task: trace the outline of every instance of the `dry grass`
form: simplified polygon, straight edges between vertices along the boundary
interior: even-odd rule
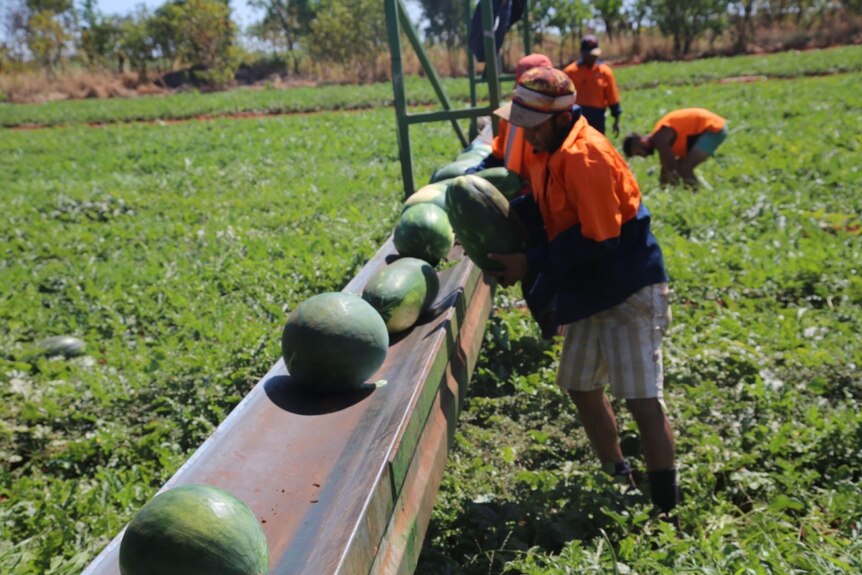
[[[150,83],[140,82],[137,74],[129,72],[118,74],[97,70],[72,69],[51,75],[38,71],[21,72],[0,76],[0,93],[4,94],[8,102],[17,103],[41,103],[58,100],[96,98],[124,98],[162,93],[166,91]]]

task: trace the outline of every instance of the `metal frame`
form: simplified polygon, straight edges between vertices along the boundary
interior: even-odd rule
[[[468,68],[470,83],[470,107],[454,110],[409,18],[402,0],[384,0],[391,60],[391,66],[400,160],[405,198],[415,191],[412,153],[409,129],[412,124],[446,120],[451,122],[463,148],[469,145],[469,140],[456,120],[471,119],[471,138],[476,136],[476,119],[481,116],[491,116],[495,135],[497,131],[497,122],[492,113],[500,104],[501,80],[512,79],[513,75],[501,75],[498,57],[487,58],[483,77],[476,77],[474,59],[468,48]],[[408,112],[402,58],[401,34],[402,30],[413,48],[443,107],[442,111],[411,114]],[[497,55],[497,49],[493,26],[493,10],[491,0],[479,0],[483,30],[485,55]],[[529,15],[530,1],[526,0],[522,25],[525,53],[530,52],[529,25]],[[477,106],[477,85],[481,83],[488,83],[489,106]],[[472,12],[473,0],[464,0],[465,16],[469,28]]]

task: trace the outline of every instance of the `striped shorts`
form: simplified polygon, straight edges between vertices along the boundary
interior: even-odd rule
[[[663,374],[661,344],[663,336],[670,324],[671,318],[668,283],[661,283],[644,287],[616,306],[563,327],[565,336],[556,383],[565,390],[590,391],[602,388],[609,383],[614,396],[621,399],[663,398]]]

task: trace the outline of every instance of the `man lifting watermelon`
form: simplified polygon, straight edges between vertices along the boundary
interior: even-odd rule
[[[616,417],[604,390],[608,384],[614,396],[625,401],[640,431],[653,503],[665,517],[679,503],[673,431],[664,410],[661,342],[670,320],[668,280],[659,244],[650,229],[650,214],[642,202],[639,187],[625,161],[607,138],[589,125],[575,104],[575,88],[566,74],[552,67],[538,67],[525,72],[517,82],[512,100],[494,113],[523,130],[525,139],[533,148],[527,159],[532,194],[519,202],[518,212],[544,228],[540,238],[534,233],[526,253],[488,254],[506,267],[496,274],[504,286],[535,276],[533,285],[523,287],[531,309],[546,309],[547,300],[554,299],[553,322],[565,335],[556,382],[572,397],[586,432],[605,471],[631,483],[631,468],[621,451]]]

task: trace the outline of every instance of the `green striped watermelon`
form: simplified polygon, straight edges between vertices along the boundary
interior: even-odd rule
[[[393,242],[399,254],[403,256],[419,258],[434,266],[449,253],[454,243],[454,234],[446,212],[435,204],[426,202],[414,205],[406,209],[402,214],[394,231]]]
[[[292,377],[301,384],[317,391],[326,392],[351,390],[361,386],[382,365],[388,349],[389,341],[385,323],[378,312],[359,296],[343,292],[326,292],[314,296],[301,303],[289,316],[285,324],[282,336],[282,352],[285,364]]]
[[[155,496],[137,512],[123,534],[119,552],[120,574],[127,575],[265,575],[269,569],[267,541],[256,516],[243,502],[225,490],[210,485],[192,484],[173,488]]]
[[[379,312],[385,323],[390,335],[410,328],[435,299],[439,288],[439,280],[433,267],[423,260],[408,257],[399,259],[388,265],[381,268],[369,278],[362,292],[362,298]]]
[[[486,257],[488,253],[505,254],[523,252],[526,248],[526,234],[514,211],[510,211],[509,201],[488,181],[475,175],[466,175],[454,179],[447,189],[447,211],[454,230],[466,254],[483,270],[502,271],[503,265]]]

